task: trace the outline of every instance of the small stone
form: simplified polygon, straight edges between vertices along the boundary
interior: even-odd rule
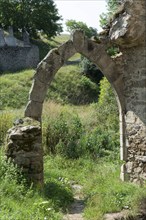
[[[141,173],[142,171],[142,167],[138,167],[134,169],[134,173]]]
[[[12,132],[9,137],[11,138],[9,139],[15,140],[13,139],[19,140],[17,139],[22,139],[22,134],[19,132]]]
[[[146,163],[146,156],[138,156],[137,155],[136,160],[140,161],[144,163]]]
[[[126,165],[127,173],[131,173],[133,168],[133,162],[127,162]]]

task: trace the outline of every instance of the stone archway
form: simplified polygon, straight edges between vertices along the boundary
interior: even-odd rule
[[[25,110],[25,117],[41,122],[41,117],[44,99],[49,85],[55,74],[64,64],[67,60],[77,52],[88,58],[91,61],[102,71],[113,87],[115,91],[119,105],[120,119],[120,145],[121,159],[125,161],[125,163],[122,167],[121,172],[121,179],[136,182],[142,182],[146,177],[146,43],[145,39],[146,29],[146,5],[145,0],[134,1],[132,0],[125,0],[122,9],[112,22],[108,30],[102,34],[100,34],[100,42],[95,42],[90,39],[86,38],[81,30],[76,30],[70,40],[58,48],[51,50],[38,66],[34,77],[34,81],[31,90],[30,89],[29,101]],[[29,160],[29,165],[27,168],[26,173],[30,173],[31,179],[33,181],[43,182],[43,163],[41,147],[41,130],[39,125],[35,126],[33,121],[31,129],[34,131],[38,130],[38,135],[34,135],[33,145],[31,154],[19,154],[14,152],[7,156],[14,158],[15,162],[25,168],[25,159],[24,164],[20,162],[20,156]],[[9,139],[8,149],[16,147],[16,136],[21,136],[17,134],[18,127],[11,132],[8,139]],[[112,45],[115,45],[119,47],[121,52],[116,57],[112,58],[107,54],[107,48]],[[39,157],[37,165],[33,162],[34,154]],[[22,125],[20,135],[26,132]],[[23,141],[23,134],[20,139]],[[33,131],[27,132],[25,133],[30,133]],[[34,175],[31,174],[35,171]]]
[[[85,37],[84,32],[80,30],[76,30],[73,35],[71,40],[68,41],[59,47],[54,49],[50,51],[47,55],[40,63],[37,68],[34,78],[33,84],[30,91],[29,97],[29,101],[26,107],[25,112],[25,117],[31,117],[41,122],[41,119],[43,104],[46,94],[48,88],[55,75],[60,68],[65,64],[65,62],[77,52],[88,58],[91,61],[102,71],[114,88],[117,94],[118,99],[121,104],[123,103],[123,94],[121,93],[123,85],[121,74],[122,74],[122,65],[116,65],[116,61],[111,58],[106,52],[107,46],[103,44],[98,44],[91,40]]]

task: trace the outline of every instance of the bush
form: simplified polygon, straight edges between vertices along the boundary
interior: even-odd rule
[[[114,150],[118,148],[119,145],[118,136],[112,129],[108,130],[98,124],[94,128],[90,128],[90,131],[86,130],[82,123],[80,118],[77,114],[70,112],[66,109],[66,110],[62,111],[59,115],[53,118],[48,118],[47,123],[45,123],[46,129],[47,130],[43,132],[46,138],[46,150],[45,148],[46,153],[50,153],[54,155],[59,154],[65,157],[75,159],[81,157],[90,157],[94,159],[108,155]]]
[[[81,67],[81,72],[93,82],[97,84],[99,84],[100,80],[104,77],[103,76],[102,72],[98,69],[96,65],[94,64],[89,60],[85,57],[83,57],[82,56],[80,65]]]
[[[118,107],[114,92],[110,84],[105,77],[101,80],[100,85],[100,93],[99,100],[97,104],[94,104],[95,109],[97,113],[96,116],[98,125],[103,128],[109,130],[114,131],[115,133],[119,132],[119,120],[118,113],[119,115]]]
[[[99,127],[97,127],[94,129],[89,133],[83,136],[82,137],[79,144],[81,145],[80,147],[82,150],[82,154],[83,154],[92,158],[93,159],[99,158],[100,157],[109,156],[113,150],[117,147],[116,144],[116,142],[112,140],[113,138],[113,136],[109,131],[103,130]]]
[[[49,153],[56,154],[60,154],[68,158],[78,158],[80,155],[81,157],[81,150],[79,146],[79,141],[81,137],[83,130],[81,122],[78,116],[74,114],[73,116],[71,113],[66,112],[62,112],[56,119],[52,120],[50,119],[47,129],[46,134],[46,149]]]

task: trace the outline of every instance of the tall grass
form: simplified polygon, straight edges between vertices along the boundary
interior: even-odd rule
[[[1,111],[0,114],[0,147],[3,143],[4,144],[6,137],[7,131],[12,127],[15,120],[19,118],[22,118],[23,116],[23,111],[21,110],[8,110],[10,111],[4,110],[6,111]]]

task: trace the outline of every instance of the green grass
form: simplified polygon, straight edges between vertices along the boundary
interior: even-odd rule
[[[66,34],[60,34],[62,35],[57,36],[51,40],[55,42],[58,44],[63,44],[64,43],[70,39],[70,35]]]
[[[0,171],[0,194],[1,198],[0,209],[0,220],[24,220],[29,219],[38,220],[61,220],[64,212],[67,211],[67,207],[73,200],[73,195],[71,189],[72,182],[83,185],[82,195],[83,193],[85,200],[84,218],[92,220],[102,220],[105,213],[112,212],[117,212],[128,206],[131,213],[136,213],[140,198],[146,197],[145,187],[140,187],[130,183],[124,183],[119,180],[120,164],[118,160],[114,161],[114,163],[110,161],[101,159],[94,161],[87,158],[81,158],[77,160],[66,159],[59,156],[54,157],[52,156],[45,156],[44,160],[45,182],[44,188],[41,190],[26,187],[25,180],[19,174],[19,184],[17,177],[17,169],[11,165],[4,162],[1,154]]]
[[[45,176],[46,180],[51,174],[58,179],[59,176],[69,182],[73,182],[83,185],[83,192],[85,199],[85,208],[84,213],[85,219],[96,220],[101,220],[105,213],[121,211],[123,208],[128,206],[132,213],[136,212],[138,202],[140,197],[146,196],[145,187],[141,188],[138,186],[131,183],[127,183],[121,182],[119,178],[120,170],[120,163],[118,160],[113,163],[113,162],[106,160],[102,160],[100,159],[95,161],[84,158],[81,158],[77,160],[68,160],[63,158],[59,156],[53,157],[49,156],[45,158]]]
[[[98,98],[98,94],[99,90],[97,85],[89,80],[86,76],[81,75],[79,67],[75,65],[71,65],[67,66],[63,66],[57,73],[53,81],[48,90],[48,93],[46,97],[47,101],[49,99],[63,104],[66,103],[79,104],[77,103],[84,104],[90,103],[92,102],[96,102]],[[24,71],[13,73],[6,73],[0,76],[0,86],[1,90],[0,97],[1,98],[0,105],[0,110],[3,110],[7,108],[13,108],[15,109],[23,107],[27,104],[29,91],[31,87],[32,83],[33,76],[35,71],[33,70],[24,70]]]
[[[18,171],[16,167],[9,163],[6,163],[3,157],[3,153],[1,151],[0,170],[0,195],[1,199],[0,208],[0,220],[24,220],[29,219],[38,220],[62,220],[62,216],[68,205],[68,204],[72,202],[73,198],[72,192],[70,187],[68,183],[63,182],[51,175],[47,178],[43,189],[39,190],[40,189],[34,189],[32,186],[30,187],[27,186],[24,177],[19,174],[18,176]]]
[[[90,79],[84,76],[80,73],[80,69],[78,65],[69,65],[67,66],[63,66],[57,73],[53,81],[48,90],[48,93],[47,98],[52,100],[52,99],[63,104],[66,103],[75,104],[86,104],[94,102],[97,102],[98,98],[99,91],[98,86],[94,83],[90,81]]]
[[[81,59],[81,55],[78,53],[74,54],[69,60],[70,61],[75,61]]]
[[[41,35],[41,39],[33,40],[32,39],[32,43],[33,43],[39,47],[40,59],[41,61],[44,58],[51,49],[56,48],[68,41],[70,38],[70,36],[66,34],[62,34],[58,36],[57,36],[52,39],[48,39],[42,36]],[[68,60],[72,61],[80,59],[81,55],[78,53],[76,53],[73,57]]]
[[[69,40],[70,36],[69,38],[69,35],[63,34],[58,36],[57,36],[52,39],[48,39],[44,36],[41,36],[41,38],[36,40],[32,40],[32,43],[38,46],[39,47],[40,59],[41,60],[46,56],[49,51],[50,50],[54,48],[58,47],[62,44]]]
[[[0,111],[0,146],[5,142],[6,136],[8,129],[10,129],[13,125],[13,123],[16,119],[24,117],[23,116],[23,111],[21,110],[11,110],[7,111]]]
[[[32,83],[32,79],[34,72],[34,70],[24,70],[24,71],[13,73],[8,73],[0,76],[0,85],[1,91],[0,95],[1,99],[0,106],[0,110],[2,110],[8,107],[17,109],[21,107],[27,103],[29,91]]]

